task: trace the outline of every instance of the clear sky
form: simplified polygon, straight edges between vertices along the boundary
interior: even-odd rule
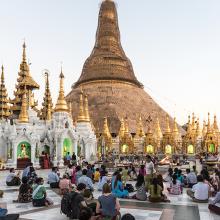
[[[194,112],[203,119],[207,117],[208,110],[212,114],[216,113],[220,117],[220,103],[219,99],[220,89],[220,0],[116,0],[118,10],[122,44],[127,56],[131,59],[137,77],[144,85],[146,90],[158,103],[181,123],[186,122],[188,114]],[[12,96],[21,60],[22,45],[24,37],[27,45],[27,55],[31,64],[31,71],[33,78],[41,85],[41,90],[34,94],[41,104],[44,90],[44,79],[42,71],[47,68],[50,72],[50,80],[53,102],[56,101],[59,83],[58,78],[61,62],[63,63],[63,71],[66,77],[65,86],[66,95],[70,90],[72,85],[80,75],[84,61],[89,56],[94,44],[100,0],[0,0],[0,60],[5,66],[6,85],[11,99]]]

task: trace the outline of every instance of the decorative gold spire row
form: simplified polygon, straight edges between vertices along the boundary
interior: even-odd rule
[[[64,86],[64,75],[62,71],[62,67],[61,69],[61,72],[59,78],[60,76],[60,87],[58,99],[55,107],[55,112],[69,112],[69,111],[66,100],[65,101]]]
[[[26,92],[27,94],[26,87],[23,95],[22,98],[22,103],[21,110],[19,116],[19,122],[22,123],[28,123],[29,119],[28,117],[27,106],[27,101]]]
[[[79,111],[78,115],[77,122],[86,122],[86,118],[84,112],[85,114],[84,109],[84,102],[83,91],[81,87],[80,98],[79,107]]]

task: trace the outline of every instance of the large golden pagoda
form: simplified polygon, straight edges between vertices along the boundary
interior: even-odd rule
[[[8,97],[7,90],[5,86],[4,77],[4,68],[2,64],[1,71],[2,69],[1,74],[0,91],[0,119],[3,119],[8,118],[9,114],[10,116],[10,111],[9,111],[10,109]]]
[[[118,134],[120,129],[121,124],[120,119],[127,116],[129,125],[129,133],[136,133],[136,118],[138,114],[142,114],[143,125],[144,129],[148,124],[147,119],[150,117],[155,124],[157,116],[161,122],[162,131],[165,127],[164,117],[165,119],[167,113],[147,94],[143,88],[143,85],[136,79],[133,69],[132,64],[126,55],[121,45],[117,11],[114,1],[104,0],[101,4],[96,35],[95,45],[90,56],[87,59],[84,64],[81,75],[76,83],[72,86],[72,90],[66,97],[67,101],[72,103],[73,109],[78,109],[79,103],[80,87],[83,86],[83,90],[89,97],[90,118],[96,129],[96,133],[102,133],[103,118],[107,117],[109,120],[110,133],[114,134]],[[73,118],[77,118],[77,112],[73,112]]]
[[[39,85],[35,82],[31,75],[29,68],[29,64],[27,63],[26,56],[26,45],[24,42],[23,47],[22,61],[20,65],[20,70],[18,74],[17,84],[14,93],[14,99],[10,101],[13,106],[12,105],[11,109],[14,115],[17,119],[19,115],[21,110],[22,102],[22,98],[25,92],[25,89],[23,88],[26,88],[27,109],[30,106],[34,108],[37,104],[38,103],[33,102],[32,97],[33,99],[33,90],[35,89],[39,89]]]

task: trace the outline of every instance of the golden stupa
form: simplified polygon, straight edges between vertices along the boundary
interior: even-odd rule
[[[98,25],[95,44],[91,54],[87,59],[84,64],[80,78],[73,84],[71,92],[67,95],[66,100],[72,103],[73,111],[73,120],[77,119],[79,103],[79,98],[82,86],[84,91],[88,96],[88,101],[91,121],[95,127],[97,133],[102,133],[103,127],[103,118],[106,117],[108,118],[110,132],[113,134],[118,134],[121,124],[120,118],[127,118],[129,125],[129,133],[136,133],[137,116],[141,114],[143,123],[143,127],[147,127],[155,125],[158,117],[163,132],[165,130],[166,112],[147,94],[142,85],[136,78],[131,62],[126,55],[121,45],[117,11],[114,1],[104,0],[101,4],[99,15]],[[170,123],[174,124],[173,119],[169,117]]]

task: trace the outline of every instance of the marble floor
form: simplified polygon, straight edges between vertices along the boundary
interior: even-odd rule
[[[176,220],[219,220],[220,216],[210,213],[207,207],[207,204],[198,204],[193,202],[186,194],[185,189],[184,190],[183,195],[176,196],[172,195],[173,196],[169,195],[170,203],[163,203],[153,204],[149,202],[142,202],[134,200],[124,199],[120,199],[121,209],[121,214],[130,213],[135,216],[137,220]],[[5,181],[8,171],[0,171],[0,189],[4,191],[4,196],[0,199],[0,203],[7,203],[7,207],[10,213],[20,213],[20,219],[27,220],[37,220],[41,219],[52,220],[67,220],[66,216],[62,215],[60,212],[60,204],[61,198],[54,190],[53,192],[45,182],[45,185],[47,188],[48,197],[54,201],[54,205],[50,207],[37,208],[33,207],[31,203],[25,204],[13,203],[12,201],[16,199],[18,194],[18,187],[10,187],[6,186]],[[47,179],[48,170],[38,170],[37,172],[39,176],[43,177],[46,181]],[[94,197],[97,198],[102,193],[95,190]],[[61,170],[61,175],[63,171],[65,170]],[[130,183],[134,184],[133,182]]]

